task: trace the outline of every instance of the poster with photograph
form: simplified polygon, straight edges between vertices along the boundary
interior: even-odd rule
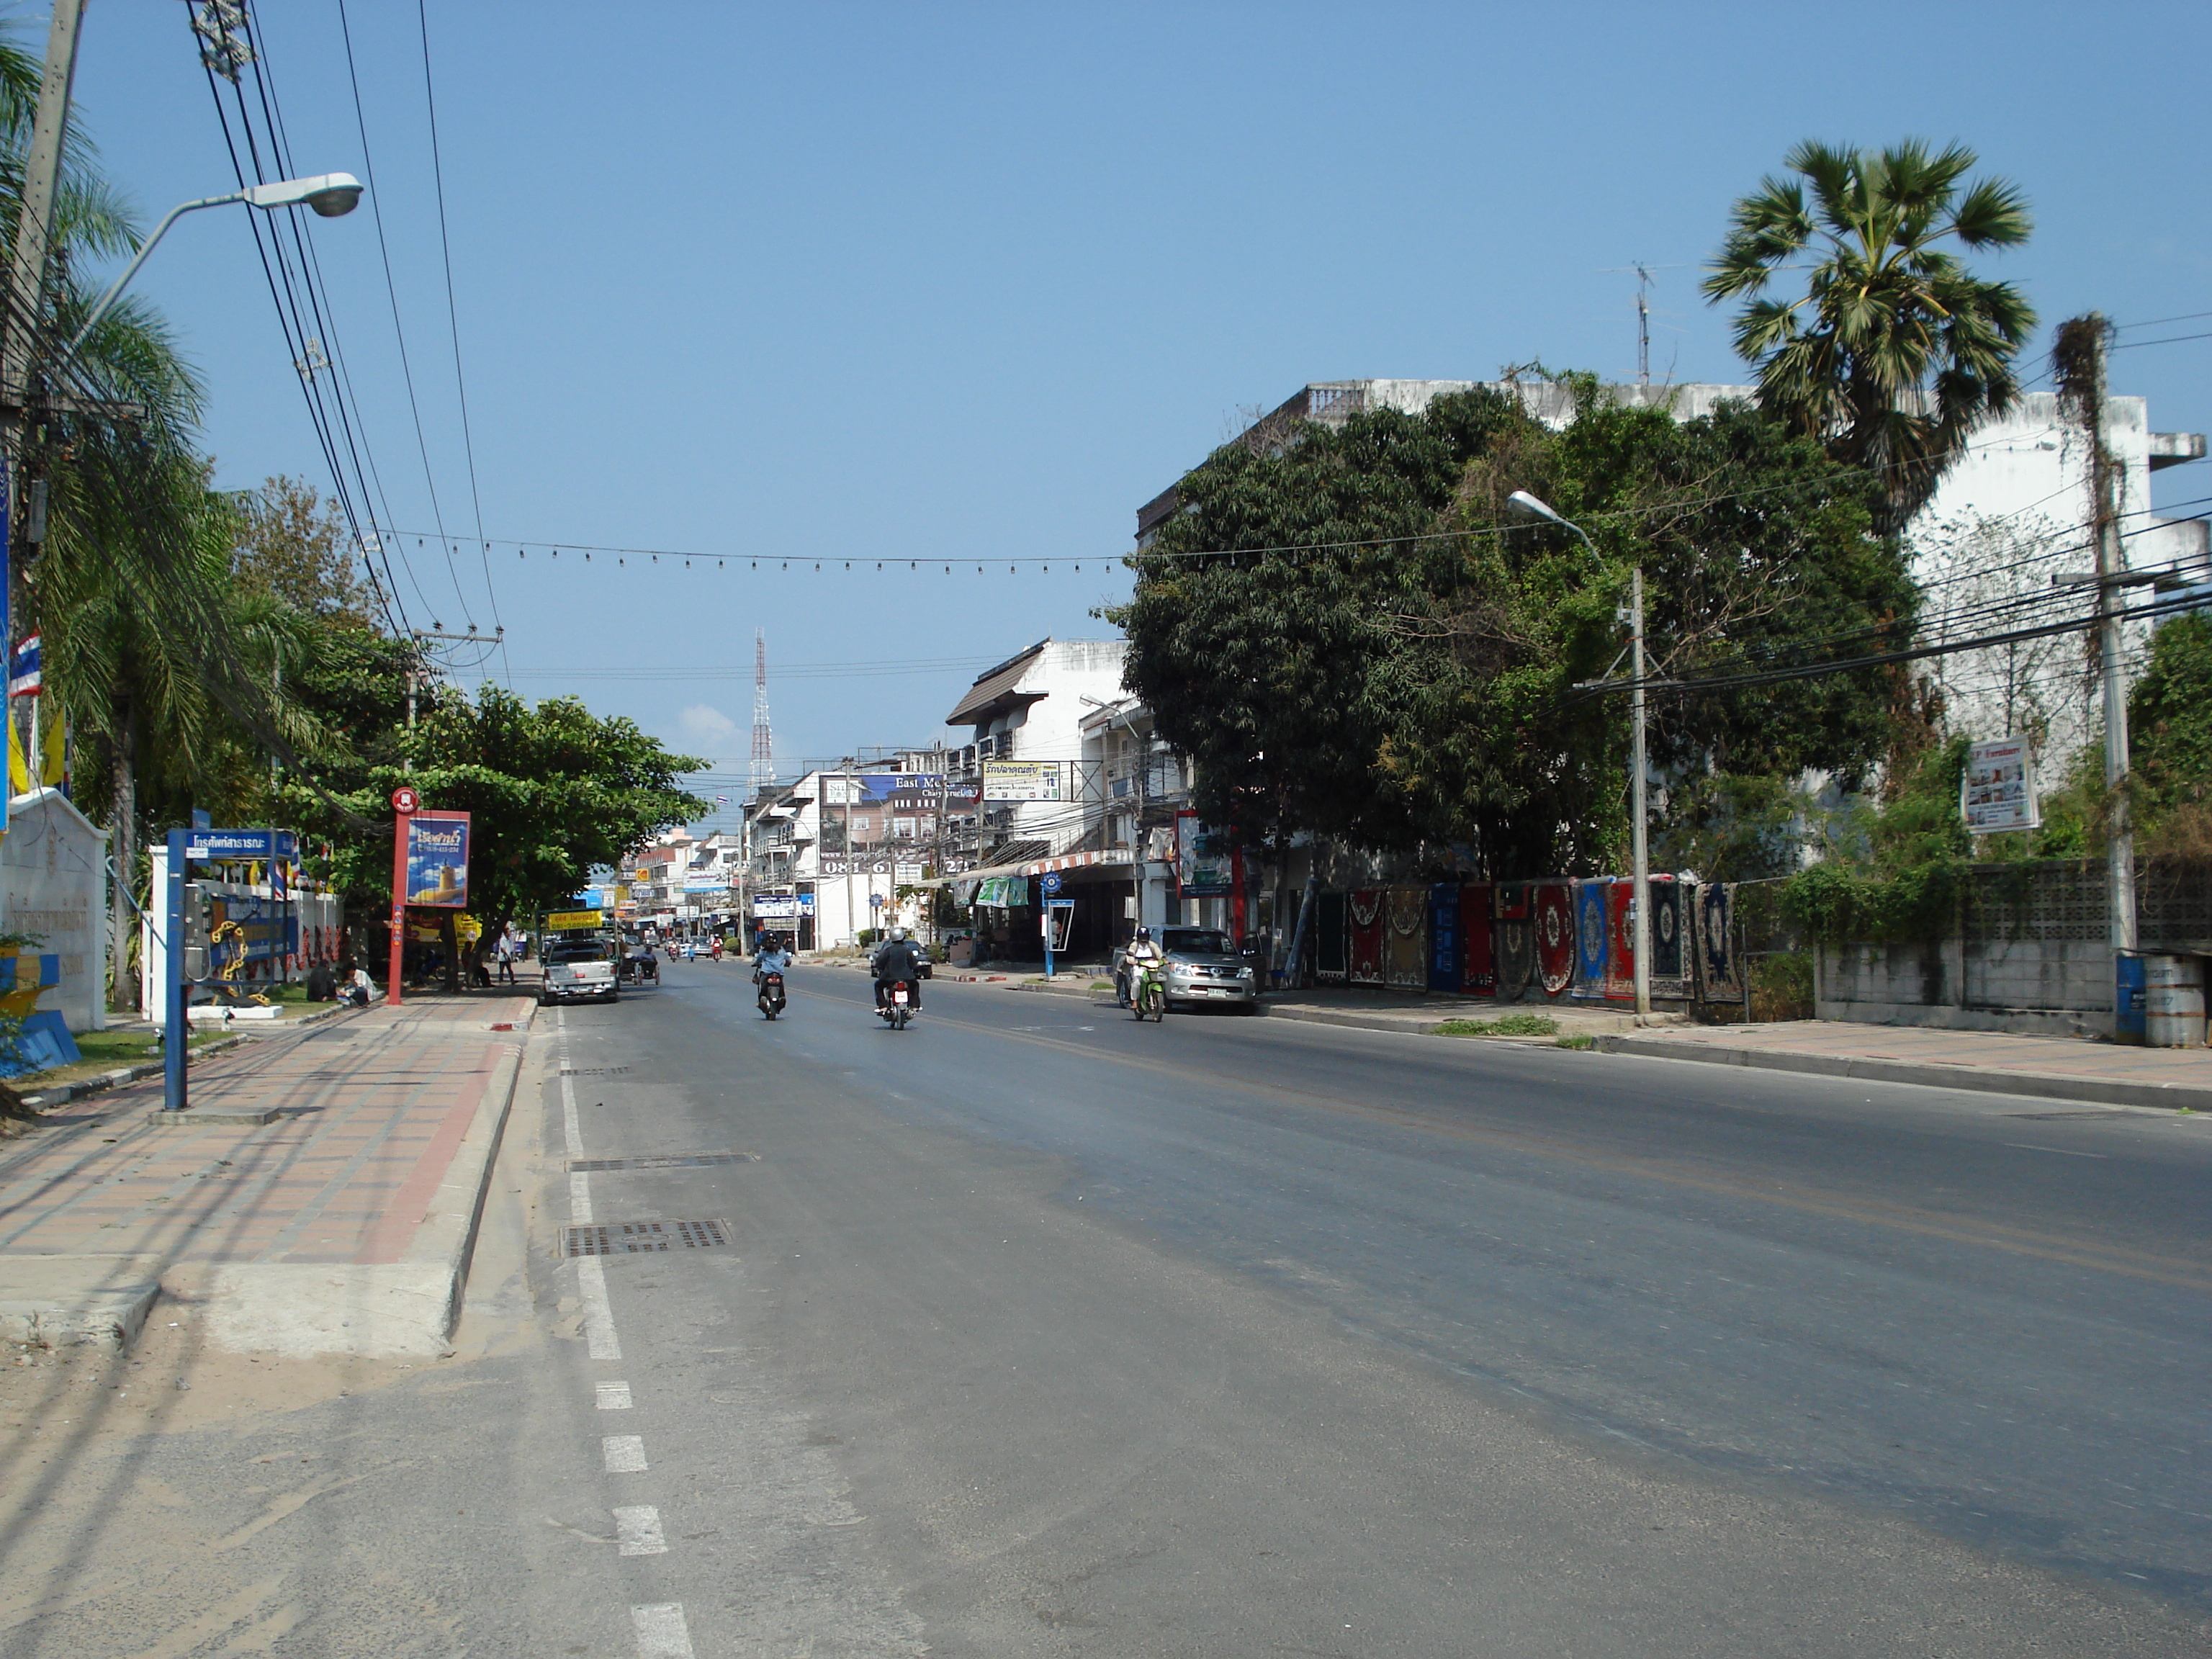
[[[409,836],[407,864],[407,903],[416,906],[466,909],[467,902],[470,814],[417,812],[400,819]]]
[[[1221,896],[1231,893],[1232,866],[1225,836],[1201,823],[1195,811],[1183,810],[1176,814],[1176,867],[1179,894],[1181,897]]]
[[[2029,741],[2021,736],[1971,744],[1961,782],[1961,808],[1967,830],[1977,834],[2033,830],[2040,823]]]

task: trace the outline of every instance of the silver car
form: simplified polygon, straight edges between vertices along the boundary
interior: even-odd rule
[[[1222,930],[1192,927],[1169,927],[1153,931],[1164,956],[1165,997],[1170,1006],[1215,1003],[1231,1005],[1248,1013],[1256,1011],[1259,989],[1255,971]],[[1130,989],[1125,953],[1115,963],[1116,998],[1126,1002]]]

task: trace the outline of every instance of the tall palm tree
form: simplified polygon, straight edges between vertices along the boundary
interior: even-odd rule
[[[1899,528],[1928,498],[1978,423],[2011,407],[2020,390],[2012,363],[2036,324],[2033,310],[2013,284],[1977,278],[1944,243],[1971,250],[2012,247],[2027,240],[2032,222],[2022,192],[2005,179],[1963,180],[1978,158],[1957,143],[1938,153],[1916,139],[1875,152],[1802,142],[1785,159],[1793,178],[1769,177],[1734,206],[1726,242],[1701,288],[1711,304],[1742,298],[1733,330],[1735,349],[1756,370],[1760,405],[1796,430],[1822,441],[1837,459],[1871,470],[1882,482],[1889,529]],[[1803,295],[1788,300],[1767,293],[1778,273],[1810,264]]]

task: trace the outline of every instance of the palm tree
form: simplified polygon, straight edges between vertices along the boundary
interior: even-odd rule
[[[1702,286],[1710,303],[1743,298],[1733,330],[1737,352],[1756,368],[1760,406],[1796,430],[1821,441],[1838,459],[1870,470],[1881,483],[1888,529],[1900,528],[1929,497],[1977,424],[2012,407],[2021,390],[2011,363],[2035,325],[2034,312],[2013,284],[1978,279],[1943,243],[1973,250],[2021,246],[2030,235],[2031,218],[2022,192],[2002,179],[1961,183],[1978,158],[1957,143],[1936,154],[1918,140],[1874,152],[1802,142],[1785,159],[1793,179],[1770,176],[1734,207],[1726,242]],[[1767,295],[1770,281],[1811,256],[1803,296],[1788,301]]]

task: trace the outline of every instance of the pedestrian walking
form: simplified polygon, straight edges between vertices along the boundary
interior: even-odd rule
[[[513,985],[517,982],[514,969],[514,941],[510,934],[503,932],[495,949],[499,982]]]

